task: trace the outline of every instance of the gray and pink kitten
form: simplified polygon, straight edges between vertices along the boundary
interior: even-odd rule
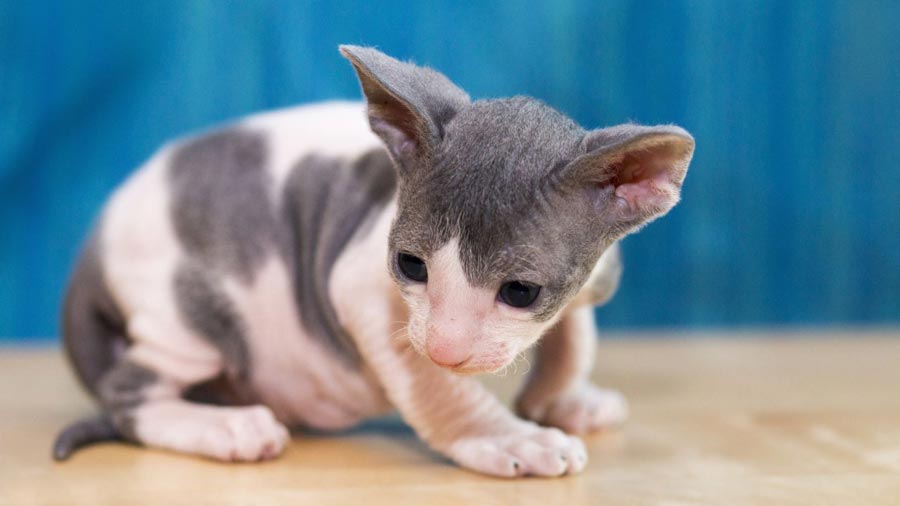
[[[63,333],[66,348],[82,382],[99,400],[104,414],[75,423],[60,434],[53,452],[61,460],[90,442],[116,439],[229,461],[251,461],[276,457],[289,441],[288,427],[340,430],[396,409],[427,444],[466,468],[500,476],[555,475],[580,472],[586,464],[585,447],[575,434],[622,422],[627,411],[623,396],[589,383],[597,334],[591,308],[613,296],[621,271],[616,241],[675,206],[695,142],[681,127],[624,125],[588,131],[539,101],[526,97],[474,101],[439,72],[395,60],[371,48],[344,46],[340,50],[356,69],[367,103],[332,102],[267,113],[163,147],[111,197],[75,271],[65,300]],[[504,369],[540,339],[535,364],[513,414],[469,375]]]

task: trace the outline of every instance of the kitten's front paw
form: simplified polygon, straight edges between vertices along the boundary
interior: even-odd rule
[[[288,430],[277,421],[269,408],[262,406],[235,408],[218,408],[217,419],[206,427],[200,439],[200,452],[219,460],[237,462],[248,462],[272,459],[282,453],[290,438]]]
[[[542,428],[529,423],[512,433],[499,436],[464,438],[454,443],[450,450],[450,456],[458,463],[464,467],[495,476],[510,477],[531,475],[538,476],[560,476],[566,474],[576,474],[583,470],[587,462],[586,450],[581,440],[552,428]]]
[[[627,402],[622,394],[614,390],[602,389],[590,384],[586,384],[545,404],[529,403],[524,400],[518,404],[517,410],[521,416],[544,425],[557,427],[569,433],[582,434],[622,424],[628,416]]]

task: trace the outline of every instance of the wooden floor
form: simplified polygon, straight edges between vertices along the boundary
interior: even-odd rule
[[[590,465],[582,475],[557,479],[502,480],[483,477],[457,468],[427,451],[407,428],[395,420],[386,420],[340,436],[298,435],[283,457],[265,464],[222,464],[156,451],[112,444],[93,447],[61,465],[50,461],[50,441],[62,425],[94,409],[78,388],[56,349],[0,349],[0,504],[176,505],[223,504],[359,505],[402,504],[492,505],[537,504],[542,506],[590,504],[729,505],[753,504],[768,505],[900,505],[900,332],[846,333],[842,334],[625,336],[602,341],[597,380],[624,390],[631,401],[632,418],[622,430],[589,437]],[[520,377],[488,381],[508,400]]]

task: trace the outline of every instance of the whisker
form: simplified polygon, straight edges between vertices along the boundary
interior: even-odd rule
[[[517,356],[516,361],[517,363],[521,359],[525,364],[525,369],[522,374],[524,375],[529,373],[531,369],[531,364],[527,350],[522,352]]]

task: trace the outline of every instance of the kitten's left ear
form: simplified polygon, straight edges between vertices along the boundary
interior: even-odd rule
[[[645,126],[627,124],[588,132],[582,143],[582,155],[568,165],[566,178],[569,183],[595,185],[601,190],[599,205],[605,215],[615,221],[616,227],[624,231],[630,231],[668,212],[679,200],[681,187],[694,151],[694,139],[688,132],[678,126]]]
[[[369,119],[372,130],[381,137],[399,167],[402,176],[424,161],[428,161],[443,135],[444,125],[469,103],[469,96],[442,74],[432,69],[399,61],[371,48],[342,45],[340,51],[354,66],[367,102]]]

